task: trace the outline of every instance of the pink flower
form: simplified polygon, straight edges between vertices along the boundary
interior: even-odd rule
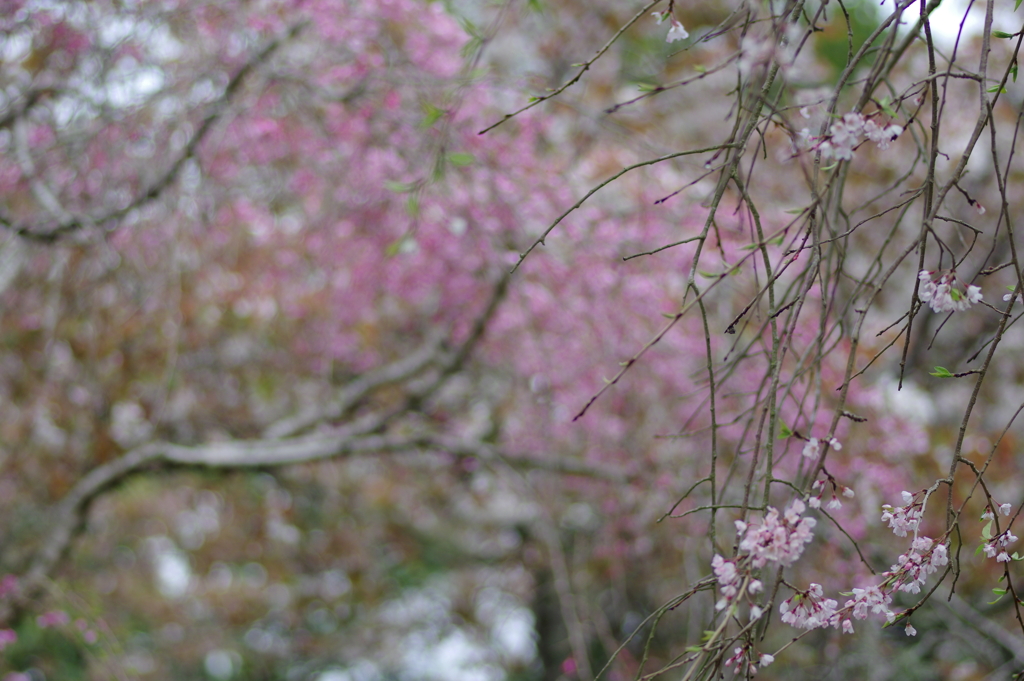
[[[917,630],[908,622],[905,629],[906,636],[916,636]]]
[[[853,588],[854,598],[845,603],[844,608],[850,608],[853,619],[866,619],[870,611],[874,614],[882,614],[888,617],[890,613],[888,605],[891,601],[891,596],[884,592],[877,585],[865,588]]]
[[[824,599],[821,585],[812,583],[806,592],[798,593],[780,605],[781,618],[783,622],[795,627],[809,630],[830,625],[838,626],[836,611],[837,602],[832,599]]]
[[[61,610],[54,610],[37,617],[36,622],[40,628],[47,628],[65,625],[70,622],[70,618],[67,613]]]
[[[8,595],[18,590],[18,577],[7,573],[0,581],[0,598],[6,597]]]
[[[948,564],[948,554],[946,544],[935,544],[931,538],[921,536],[914,539],[910,551],[898,557],[897,563],[884,574],[891,578],[892,587],[904,592],[915,594],[920,592],[920,587],[927,581],[927,576],[935,572],[940,568]]]
[[[932,280],[932,273],[922,269],[917,278],[922,282],[919,287],[919,296],[922,301],[929,304],[933,311],[937,313],[959,311],[963,311],[980,302],[983,297],[980,286],[970,285],[963,291],[957,286],[955,274],[951,273],[942,274],[937,280]]]
[[[769,561],[788,566],[795,562],[802,553],[805,544],[813,539],[812,530],[816,523],[816,519],[800,517],[806,508],[803,501],[795,499],[787,508],[780,520],[778,510],[768,506],[768,512],[759,525],[748,525],[740,521],[735,522],[738,532],[745,535],[739,545],[740,550],[749,552],[754,568],[762,567]]]
[[[1012,509],[1011,504],[1005,503],[1000,505],[998,509],[1000,514],[1004,516],[1009,516]]]
[[[716,554],[712,560],[712,566],[719,585],[722,597],[716,604],[716,610],[724,610],[737,595],[742,582],[742,576],[736,569],[736,564],[732,561],[724,559],[722,556]]]

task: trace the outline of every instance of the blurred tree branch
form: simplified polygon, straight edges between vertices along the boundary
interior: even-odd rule
[[[268,60],[287,42],[297,36],[308,23],[304,21],[293,25],[282,35],[270,41],[252,56],[234,75],[228,82],[219,98],[209,106],[201,122],[172,163],[157,179],[142,190],[123,207],[95,215],[75,215],[56,209],[56,198],[40,191],[40,183],[33,181],[33,190],[39,200],[54,217],[50,221],[20,225],[11,217],[0,210],[0,224],[24,239],[45,243],[52,243],[72,233],[85,228],[115,223],[133,211],[160,197],[175,181],[187,162],[195,157],[199,147],[229,107],[248,76]],[[0,127],[22,116],[40,98],[34,93],[19,110],[10,112],[0,123]],[[18,155],[24,165],[23,153]]]

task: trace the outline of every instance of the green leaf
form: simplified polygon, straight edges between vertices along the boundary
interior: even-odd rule
[[[1013,82],[1015,83],[1017,79],[1018,71],[1018,66],[1016,62],[1010,67],[1010,72]]]
[[[982,531],[982,537],[987,540],[992,539],[992,530],[993,520],[989,520],[983,528]]]
[[[991,93],[1007,93],[1006,89],[997,85],[987,89],[986,92]]]
[[[996,30],[992,32],[992,36],[996,38],[1008,39],[1016,37],[1013,34],[1001,31]]]
[[[994,588],[993,587],[992,592],[997,595],[1004,595],[1007,591],[1006,589],[1002,588]]]
[[[798,209],[793,209],[785,211],[787,214],[798,215],[803,213],[806,209],[804,208],[796,208]]]
[[[702,74],[707,72],[707,70],[705,66],[698,64],[693,67],[695,71]]]
[[[789,427],[784,423],[780,421],[779,424],[779,433],[776,439],[784,439],[790,437],[793,433]]]
[[[1002,596],[1000,596],[995,599],[994,600],[987,603],[989,605],[993,605],[1001,600]]]
[[[1022,0],[1016,0],[1015,7],[1015,11],[1020,7]]]
[[[444,115],[445,111],[433,105],[428,102],[424,102],[422,106],[424,113],[424,118],[419,125],[423,128],[427,128],[431,127]]]
[[[945,368],[940,366],[936,366],[934,371],[929,374],[936,377],[946,378],[953,377],[953,374]]]
[[[475,162],[475,158],[472,154],[466,153],[453,153],[448,155],[448,161],[453,165],[460,167],[469,166]]]
[[[641,83],[637,85],[640,92],[651,92],[657,90],[660,86],[655,84],[645,83]]]
[[[540,98],[535,96],[531,96],[527,99],[528,103],[533,103],[541,100],[540,99]]]
[[[468,57],[476,52],[479,47],[483,45],[483,40],[476,36],[471,36],[469,40],[464,44],[460,50],[460,56],[464,58]]]
[[[887,95],[880,101],[879,105],[881,109],[885,114],[891,118],[895,118],[897,114],[896,113],[891,104],[891,100]]]
[[[482,34],[478,26],[471,20],[461,15],[458,20],[458,21],[464,31],[469,35],[473,37],[481,38]]]
[[[415,187],[415,183],[405,183],[393,181],[385,181],[385,187],[391,191],[398,193],[406,193],[412,191]]]

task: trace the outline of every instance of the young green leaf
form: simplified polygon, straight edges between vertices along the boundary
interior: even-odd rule
[[[406,193],[411,191],[415,188],[415,184],[411,183],[405,183],[393,181],[385,181],[385,187],[389,190],[398,193]]]
[[[424,117],[420,124],[421,128],[430,128],[444,115],[445,111],[433,105],[428,102],[424,102],[422,106],[424,113]]]
[[[936,366],[934,371],[929,374],[936,377],[946,378],[953,377],[953,374],[945,368],[940,366]]]
[[[448,155],[448,161],[453,165],[461,167],[468,166],[475,162],[475,158],[472,154],[466,153],[453,153]]]

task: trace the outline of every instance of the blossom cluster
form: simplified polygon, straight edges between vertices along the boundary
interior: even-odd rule
[[[774,661],[774,656],[767,654],[759,654],[748,646],[744,647],[735,647],[733,655],[726,660],[724,664],[726,668],[735,665],[733,670],[736,675],[743,674],[749,676],[756,675],[758,667],[766,667]]]
[[[1011,557],[1004,548],[1017,541],[1018,537],[1014,535],[1008,530],[986,542],[983,546],[983,550],[986,556],[990,558],[995,557],[998,562],[1009,562]]]
[[[916,533],[909,551],[899,557],[896,563],[884,574],[882,584],[852,590],[851,597],[840,609],[836,600],[824,597],[821,586],[812,583],[807,591],[799,592],[781,604],[782,621],[797,628],[810,629],[832,626],[852,634],[854,630],[853,620],[862,620],[873,614],[883,615],[890,624],[898,618],[889,606],[896,591],[918,594],[929,576],[949,564],[947,545],[924,536],[916,536],[923,510],[921,503],[914,500],[916,495],[903,491],[902,496],[903,506],[884,505],[882,518],[898,536],[907,536],[908,532]],[[818,480],[811,489],[819,491],[816,501],[818,505],[826,481]],[[916,631],[908,622],[905,631],[908,636],[916,635]],[[987,554],[989,545],[996,546],[1008,532],[986,545]],[[999,510],[1005,514],[1009,512],[1009,505],[1003,504]],[[1008,540],[1017,540],[1011,534]]]
[[[926,270],[922,270],[917,277],[921,282],[919,290],[919,296],[922,301],[929,304],[932,310],[937,313],[959,311],[964,311],[982,300],[981,288],[974,285],[968,285],[963,293],[956,284],[955,273],[944,273],[936,280],[932,280],[932,273]]]
[[[917,531],[923,511],[919,504],[914,503],[914,495],[906,491],[901,492],[904,505],[896,507],[886,504],[882,505],[883,513],[880,520],[888,523],[896,536],[905,537],[910,532]]]
[[[722,610],[738,596],[743,583],[743,575],[738,569],[735,561],[725,559],[721,556],[716,554],[712,560],[712,567],[718,583],[722,597],[716,604],[716,610]],[[747,593],[755,594],[761,591],[763,586],[759,580],[751,579],[747,585]],[[758,619],[762,613],[755,605],[751,614],[752,619]]]
[[[898,617],[889,607],[895,590],[917,594],[929,575],[948,564],[948,553],[946,545],[925,537],[914,538],[910,552],[900,556],[896,564],[883,574],[884,580],[881,585],[852,589],[851,597],[840,610],[836,600],[825,598],[820,585],[812,583],[807,591],[799,592],[781,604],[782,621],[797,628],[810,629],[832,626],[850,634],[854,632],[853,619],[864,620],[871,614],[882,614],[890,624]],[[907,636],[915,635],[916,631],[908,622],[906,629]]]
[[[777,509],[770,506],[760,525],[748,524],[742,521],[736,521],[736,529],[743,538],[739,545],[740,550],[750,553],[752,565],[756,568],[763,567],[769,560],[784,566],[792,565],[803,553],[804,545],[813,539],[812,530],[816,523],[815,518],[801,517],[806,507],[803,501],[797,499],[792,501],[781,518]]]
[[[888,579],[892,589],[914,594],[919,593],[928,576],[948,564],[948,553],[945,543],[936,543],[928,537],[921,536],[914,539],[909,552],[899,556],[897,563],[890,567],[889,571],[884,574]]]
[[[834,480],[830,479],[832,490],[832,498],[826,506],[827,510],[838,510],[842,507],[842,503],[839,498],[839,494],[847,498],[853,498],[855,495],[854,490],[846,486],[837,484]],[[808,506],[815,509],[820,508],[823,495],[826,488],[826,480],[820,479],[814,482],[811,489],[814,495],[808,497],[807,502]]]
[[[858,112],[848,112],[840,119],[832,124],[827,135],[820,139],[813,137],[807,127],[800,132],[800,144],[805,148],[818,147],[824,159],[851,160],[855,150],[865,138],[876,143],[878,149],[885,150],[902,134],[903,128],[897,124],[882,125]]]
[[[880,614],[886,617],[887,621],[891,622],[895,619],[895,615],[888,607],[892,599],[891,595],[877,586],[871,586],[866,588],[854,588],[852,592],[853,598],[847,601],[844,607],[849,608],[853,618],[860,620],[866,619],[869,614]]]
[[[781,618],[783,622],[795,627],[808,630],[831,625],[838,627],[840,616],[836,611],[838,603],[833,599],[824,598],[823,591],[821,585],[812,583],[807,591],[797,593],[780,605]]]

